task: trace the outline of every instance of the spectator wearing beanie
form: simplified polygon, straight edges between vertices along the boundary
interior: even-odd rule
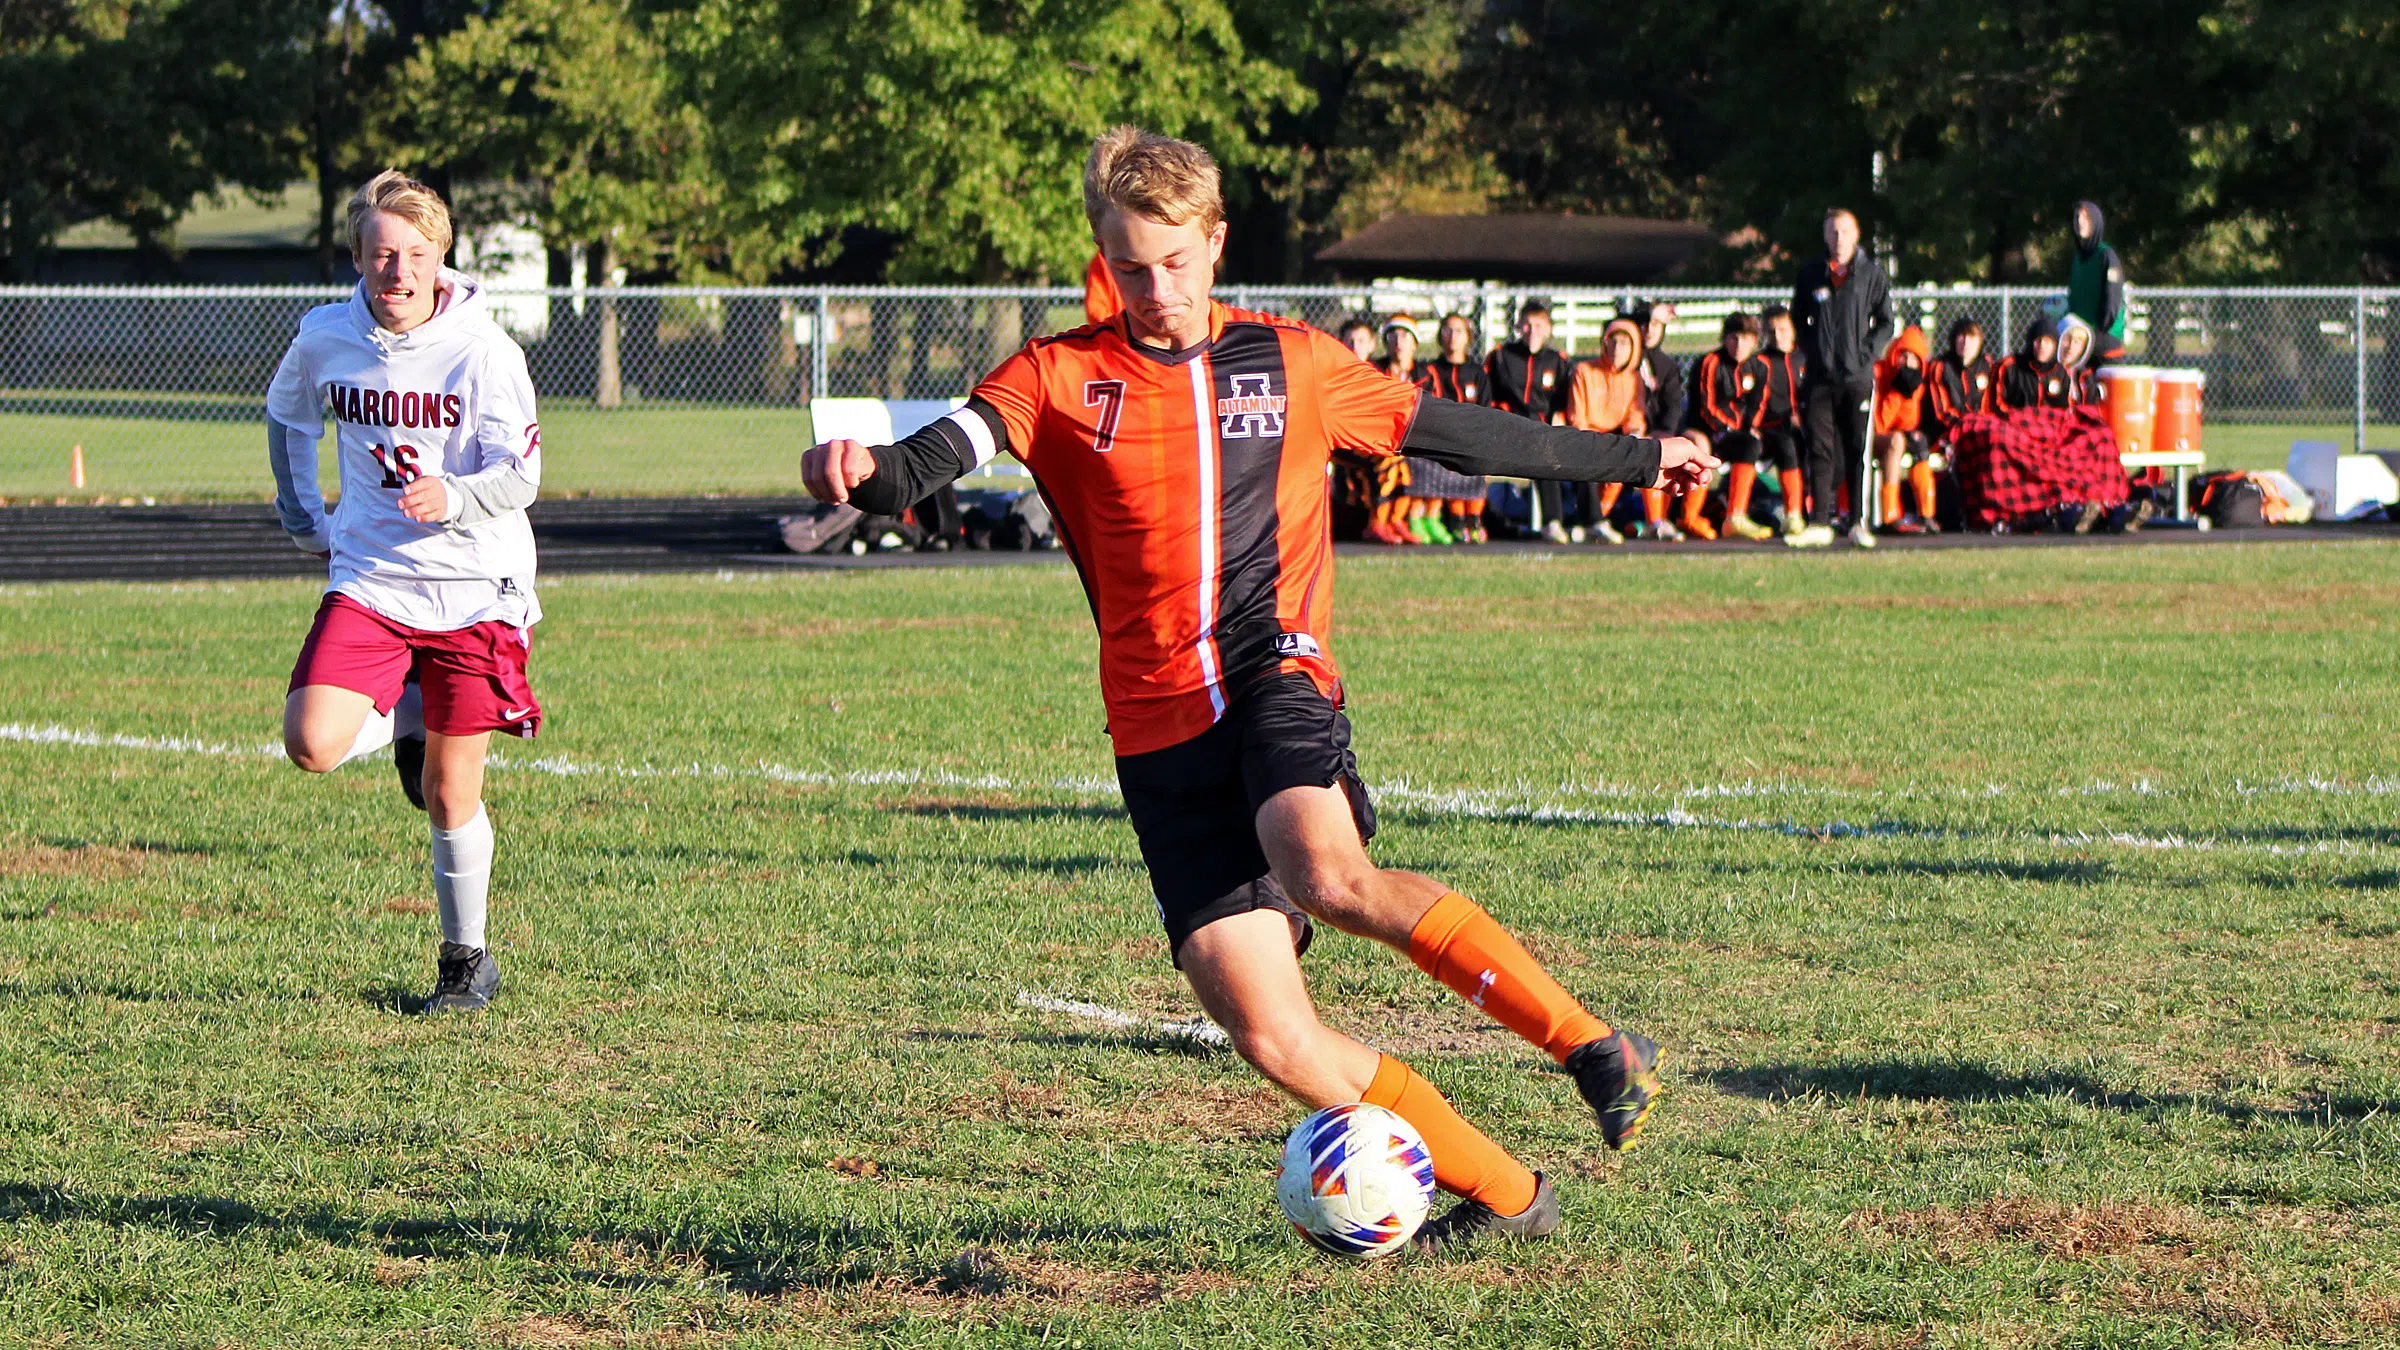
[[[2068,408],[2074,405],[2073,376],[2059,360],[2059,320],[2046,315],[2037,318],[2028,326],[2020,350],[2001,363],[1995,376],[1998,410],[2008,412],[2038,407]]]
[[[1873,547],[1874,537],[1864,524],[1864,490],[1876,360],[1895,331],[1887,277],[1872,257],[1859,248],[1859,223],[1851,212],[1839,208],[1827,214],[1824,230],[1828,255],[1805,265],[1798,274],[1792,306],[1800,351],[1808,361],[1802,400],[1809,444],[1809,526],[1786,540],[1797,547],[1814,547],[1832,543],[1837,487],[1847,485],[1853,517],[1852,538],[1860,547]]]

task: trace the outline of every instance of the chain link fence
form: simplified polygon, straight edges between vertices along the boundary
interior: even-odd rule
[[[494,313],[525,348],[543,405],[547,492],[603,495],[795,492],[797,456],[813,439],[808,405],[814,398],[953,399],[1026,340],[1083,323],[1081,291],[1061,289],[621,288],[490,292]],[[0,499],[244,498],[266,494],[262,393],[302,313],[348,292],[310,288],[0,288]],[[2400,446],[2400,346],[2393,292],[2346,289],[2135,289],[2127,337],[2132,361],[2203,369],[2212,461],[2279,466],[2292,439],[2332,439],[2359,450]],[[1519,307],[1537,295],[1552,303],[1558,343],[1571,355],[1592,355],[1606,321],[1648,299],[1677,302],[1667,348],[1689,358],[1714,345],[1723,315],[1790,298],[1782,289],[1650,288],[1636,292],[1397,282],[1345,287],[1220,287],[1225,302],[1296,318],[1331,331],[1352,317],[1467,315],[1483,351],[1507,337]],[[1995,357],[2012,347],[2054,289],[1923,287],[1898,290],[1895,309],[1939,343],[1957,318],[1978,319]]]

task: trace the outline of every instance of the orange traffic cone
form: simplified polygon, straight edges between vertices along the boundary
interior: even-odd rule
[[[86,486],[86,476],[83,449],[78,443],[72,448],[70,460],[70,486],[79,490]]]

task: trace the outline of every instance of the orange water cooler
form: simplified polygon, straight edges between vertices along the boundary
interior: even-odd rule
[[[2103,387],[2103,405],[2121,455],[2149,453],[2156,445],[2154,428],[2157,409],[2158,371],[2148,366],[2112,365],[2099,368],[2096,373]]]
[[[2154,420],[2154,449],[2175,453],[2198,451],[2202,448],[2202,399],[2205,376],[2202,370],[2169,368],[2155,371],[2157,393]]]

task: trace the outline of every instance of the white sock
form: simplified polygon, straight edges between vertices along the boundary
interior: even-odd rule
[[[393,727],[392,734],[394,738],[422,738],[425,734],[420,686],[414,682],[405,685],[402,695],[393,708]]]
[[[433,880],[439,905],[443,940],[477,948],[483,948],[489,878],[494,852],[494,833],[487,814],[480,804],[475,815],[465,824],[454,829],[431,827]]]
[[[390,745],[394,737],[395,713],[379,713],[370,708],[353,744],[343,758],[342,763],[347,763]]]

